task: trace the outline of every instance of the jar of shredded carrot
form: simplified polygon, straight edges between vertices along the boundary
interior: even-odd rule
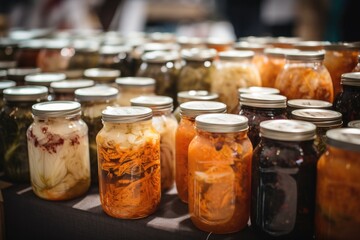
[[[102,112],[103,126],[96,138],[98,155],[99,185],[99,189],[101,204],[104,211],[109,215],[113,217],[127,219],[134,219],[146,217],[155,212],[160,202],[161,195],[160,154],[160,136],[153,127],[152,122],[152,109],[144,107],[109,107]]]
[[[317,186],[315,220],[315,233],[316,239],[358,239],[360,232],[360,207],[359,203],[360,195],[360,186],[359,182],[360,166],[360,129],[352,128],[336,129],[330,130],[326,133],[327,137],[327,150],[322,156],[318,162],[317,167]]]
[[[226,106],[224,103],[209,101],[190,101],[180,105],[180,111],[181,119],[178,128],[176,132],[175,144],[176,160],[176,167],[175,165],[176,172],[175,176],[176,186],[179,198],[186,203],[188,202],[188,147],[190,143],[196,134],[195,125],[195,117],[202,114],[211,113],[222,113],[226,112]]]
[[[247,135],[247,118],[242,116],[231,114],[206,114],[196,117],[196,136],[189,145],[189,187],[188,191],[189,195],[189,211],[191,219],[195,226],[204,231],[222,234],[234,232],[238,231],[246,227],[248,222],[250,213],[251,185],[251,173],[252,145]]]
[[[279,89],[281,94],[286,96],[289,99],[294,99],[298,98],[303,99],[317,99],[332,102],[334,98],[333,84],[329,72],[323,64],[324,56],[324,51],[319,51],[315,52],[309,51],[299,51],[301,52],[286,53],[285,57],[286,59],[286,63],[283,69],[279,74],[275,82],[275,88]]]

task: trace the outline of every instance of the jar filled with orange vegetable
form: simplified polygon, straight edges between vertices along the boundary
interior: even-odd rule
[[[189,195],[189,211],[191,219],[195,226],[204,231],[224,234],[238,231],[246,227],[248,222],[250,213],[251,185],[251,173],[252,145],[247,135],[247,118],[242,116],[230,114],[207,114],[196,117],[196,127],[197,131],[196,136],[189,145],[189,187],[188,191]]]
[[[130,219],[134,219],[146,217],[155,212],[160,202],[161,194],[160,153],[160,136],[153,127],[152,122],[152,109],[144,107],[109,107],[102,112],[103,126],[96,138],[98,155],[99,189],[101,204],[104,211],[109,215],[117,218]]]
[[[285,57],[286,59],[286,63],[283,69],[279,74],[275,82],[275,88],[279,89],[281,94],[286,96],[289,99],[294,99],[298,98],[303,99],[315,99],[333,102],[334,96],[333,86],[330,74],[323,63],[324,57],[324,51],[310,52],[312,51],[299,51],[301,52],[286,53]]]
[[[224,103],[208,101],[190,101],[180,105],[180,112],[181,118],[176,134],[175,141],[176,163],[175,167],[176,171],[175,178],[178,195],[181,200],[186,203],[188,202],[188,147],[190,143],[196,134],[195,125],[195,117],[202,114],[211,113],[222,113],[226,112],[226,106]]]
[[[359,203],[360,195],[360,186],[359,182],[360,168],[360,129],[351,128],[345,129],[336,129],[330,130],[326,133],[327,137],[327,150],[320,159],[317,165],[317,185],[315,223],[316,235],[316,239],[330,239],[334,240],[341,239],[358,239],[360,232],[360,207]]]

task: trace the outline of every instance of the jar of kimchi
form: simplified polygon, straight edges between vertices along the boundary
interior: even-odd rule
[[[29,158],[30,172],[31,182],[34,193],[41,198],[48,200],[70,200],[83,194],[89,189],[90,183],[90,171],[89,152],[88,129],[85,123],[81,118],[81,107],[79,103],[72,101],[53,101],[49,102],[39,103],[32,106],[32,112],[34,117],[34,121],[28,129],[26,134],[27,138]]]
[[[347,128],[345,129],[336,129],[330,130],[326,133],[327,137],[327,151],[323,154],[318,162],[317,168],[316,201],[315,227],[316,231],[316,239],[357,239],[360,234],[360,230],[359,226],[360,222],[360,208],[359,204],[360,194],[359,176],[360,172],[360,129],[354,128]]]
[[[242,116],[231,114],[205,114],[200,116],[196,117],[196,136],[190,143],[188,152],[189,158],[189,187],[188,191],[189,195],[189,211],[191,219],[195,226],[204,231],[224,234],[238,231],[246,227],[248,222],[250,213],[251,189],[251,166],[253,147],[247,135],[247,118]]]
[[[302,109],[325,109],[329,110],[332,109],[332,103],[326,101],[310,99],[291,99],[293,100],[288,100],[287,105],[287,114],[288,118],[291,118],[291,113],[293,110]]]
[[[176,170],[175,178],[178,195],[181,200],[186,203],[188,202],[188,147],[190,143],[196,134],[195,123],[195,117],[202,114],[211,113],[222,113],[226,112],[226,106],[224,103],[209,101],[190,101],[180,105],[180,111],[181,119],[178,128],[177,128],[175,140],[176,164],[175,168]]]
[[[99,189],[101,204],[104,211],[109,215],[113,217],[127,219],[134,219],[146,217],[155,212],[160,202],[161,195],[160,154],[160,134],[153,128],[152,121],[152,109],[144,107],[109,107],[102,112],[103,126],[96,138],[98,154],[99,184]]]
[[[117,78],[116,81],[117,86],[119,90],[119,93],[117,101],[120,106],[129,106],[131,105],[130,100],[137,97],[142,96],[150,96],[155,95],[155,81],[153,78],[139,77],[124,77],[120,78]]]
[[[286,63],[283,69],[279,74],[275,82],[274,87],[280,90],[280,93],[290,99],[315,99],[333,102],[334,96],[333,86],[330,74],[323,63],[324,57],[324,51],[312,52],[310,51],[306,52],[301,52],[286,53],[285,57],[286,59]]]

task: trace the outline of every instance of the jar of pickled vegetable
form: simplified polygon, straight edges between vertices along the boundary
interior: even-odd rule
[[[122,78],[117,78],[116,81],[117,86],[119,90],[118,100],[117,101],[120,106],[129,106],[131,105],[130,100],[137,97],[142,96],[148,96],[155,95],[155,81],[153,78],[139,77],[126,77]]]
[[[324,51],[312,52],[303,52],[298,52],[288,53],[285,55],[286,63],[283,69],[279,74],[275,82],[274,87],[280,90],[280,93],[290,99],[313,99],[322,100],[330,102],[333,102],[334,96],[333,86],[330,74],[323,63],[324,57]]]
[[[88,126],[89,146],[90,157],[90,161],[91,179],[92,183],[98,183],[98,164],[97,153],[96,136],[102,127],[102,111],[106,109],[106,107],[111,106],[117,106],[116,100],[119,91],[115,88],[107,86],[94,86],[92,87],[79,89],[75,90],[75,100],[81,103],[82,113],[82,118]]]
[[[238,88],[244,88],[254,86],[261,86],[261,81],[259,73],[255,66],[251,62],[255,52],[249,51],[225,51],[220,53],[219,54],[219,60],[214,64],[215,68],[211,75],[212,83],[211,87],[212,91],[219,94],[219,100],[227,105],[227,113],[237,113],[238,99]]]
[[[38,68],[11,68],[7,70],[7,78],[16,82],[17,86],[20,86],[25,85],[25,78],[27,75],[40,73],[42,71]]]
[[[172,98],[163,96],[143,96],[131,99],[131,106],[142,106],[151,108],[153,112],[153,119],[152,117],[153,126],[160,135],[160,154],[161,176],[161,187],[162,191],[166,191],[171,189],[174,183],[175,177],[175,135],[178,125],[178,123],[173,114],[171,113],[173,109],[173,102]]]
[[[314,232],[315,195],[316,177],[316,166],[318,158],[317,152],[313,144],[316,126],[311,123],[295,120],[271,120],[260,123],[260,127],[261,141],[254,151],[252,162],[252,180],[251,225],[255,230],[259,232],[267,238],[272,237],[281,237],[284,239],[312,239]]]
[[[326,101],[310,99],[291,99],[293,100],[288,100],[287,105],[287,114],[288,118],[291,118],[291,113],[293,110],[302,109],[325,109],[329,110],[332,109],[332,103]]]
[[[358,62],[354,69],[353,68],[352,72],[360,72],[360,55],[358,55]]]
[[[353,121],[352,121],[348,123],[348,127],[353,128],[360,128],[360,120],[355,120]]]
[[[244,116],[249,119],[248,126],[249,124],[249,129],[248,136],[251,141],[254,148],[257,146],[260,141],[260,135],[259,137],[260,129],[260,124],[262,121],[274,119],[287,119],[286,112],[286,97],[281,95],[254,94],[240,94],[240,110],[239,114]]]
[[[104,45],[106,46],[102,46],[99,50],[99,53],[100,57],[98,67],[101,68],[107,68],[120,70],[121,74],[121,76],[126,77],[127,77],[131,76],[130,53],[132,49],[130,46],[118,46]]]
[[[49,87],[53,90],[54,94],[54,100],[70,101],[74,101],[75,97],[75,91],[76,89],[85,88],[93,86],[96,83],[93,80],[80,79],[76,80],[67,80],[52,82]]]
[[[28,129],[26,134],[27,138],[30,170],[31,183],[34,193],[39,197],[48,200],[67,200],[75,198],[83,194],[89,189],[90,183],[90,172],[89,151],[88,130],[87,126],[81,118],[81,105],[73,101],[55,101],[49,102],[39,103],[32,106],[32,112],[34,117],[34,121]]]
[[[5,103],[0,115],[0,142],[1,140],[0,152],[1,162],[3,162],[5,174],[10,181],[19,182],[30,182],[29,167],[26,132],[28,128],[32,123],[31,108],[33,104],[42,101],[46,101],[48,92],[47,87],[37,86],[19,86],[5,89],[3,92]]]
[[[278,36],[280,37],[271,38],[273,39],[268,39],[270,45],[277,48],[282,48],[289,49],[294,48],[294,45],[300,42],[301,42],[301,38],[297,37],[292,37]]]
[[[51,87],[51,83],[61,81],[66,79],[66,75],[62,73],[39,73],[35,74],[30,74],[26,76],[25,77],[25,85],[31,85],[44,86],[48,88],[49,90],[48,100],[53,100],[54,98],[54,92],[52,88]]]
[[[95,83],[100,84],[104,84],[109,86],[116,87],[116,82],[115,84],[116,78],[118,78],[120,75],[120,71],[115,69],[99,68],[93,68],[89,69],[86,69],[84,72],[84,76],[87,80],[88,79],[95,81]]]
[[[153,128],[152,121],[152,110],[145,107],[110,107],[102,112],[102,117],[104,126],[98,134],[96,138],[98,153],[99,179],[99,188],[101,204],[104,211],[109,215],[117,218],[130,219],[143,218],[155,212],[160,202],[161,194],[160,155],[160,134]]]
[[[175,171],[176,169],[175,178],[177,191],[179,196],[180,200],[186,203],[188,202],[188,147],[190,143],[196,134],[195,123],[195,117],[202,114],[211,113],[226,113],[226,106],[224,103],[208,101],[190,101],[180,105],[180,111],[181,119],[178,127],[176,132],[175,143],[176,162]]]
[[[195,226],[204,231],[224,234],[238,231],[246,227],[249,219],[250,212],[251,190],[251,175],[252,145],[246,134],[248,129],[247,118],[242,116],[230,114],[206,114],[196,117],[196,127],[197,131],[196,136],[190,143],[188,152],[189,160],[189,172],[188,176],[189,184],[189,211],[191,219]]]
[[[336,128],[342,128],[342,117],[341,113],[334,111],[330,110],[318,109],[298,109],[291,112],[291,118],[297,120],[301,120],[313,123],[316,127],[316,137],[314,141],[314,144],[320,155],[324,153],[326,149],[326,132],[331,129]]]
[[[336,98],[334,102],[334,109],[342,114],[344,127],[350,122],[350,121],[360,119],[360,72],[356,72],[354,73],[347,73],[342,75],[341,84],[343,86],[343,90]]]
[[[351,128],[345,129],[334,129],[327,132],[327,150],[320,159],[317,166],[316,205],[315,223],[316,235],[316,239],[357,239],[360,234],[360,207],[359,203],[360,195],[359,177],[360,171],[360,129]]]
[[[16,83],[14,81],[8,80],[0,80],[0,112],[1,110],[2,109],[4,105],[3,98],[3,90],[7,88],[16,86]]]

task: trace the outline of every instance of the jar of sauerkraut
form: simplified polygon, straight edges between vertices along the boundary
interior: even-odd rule
[[[142,218],[150,215],[156,210],[160,202],[161,195],[160,152],[160,134],[153,128],[152,119],[152,109],[144,107],[109,107],[102,112],[102,117],[104,126],[98,134],[96,138],[98,154],[99,182],[99,188],[101,204],[104,211],[109,215],[117,218],[130,219]]]
[[[332,103],[326,101],[310,99],[291,99],[293,100],[288,100],[287,105],[287,114],[288,118],[291,118],[291,113],[293,110],[302,109],[325,109],[329,110],[332,109]]]
[[[200,116],[196,117],[195,123],[197,131],[195,138],[190,143],[188,152],[189,158],[188,174],[189,180],[189,211],[191,219],[195,226],[204,231],[224,234],[238,231],[246,227],[249,219],[250,212],[251,190],[251,177],[252,145],[246,134],[248,129],[247,118],[242,116],[230,114],[205,114]]]
[[[360,220],[360,205],[359,207],[360,191],[359,179],[360,171],[360,129],[352,128],[336,129],[330,130],[326,133],[327,137],[327,150],[320,158],[317,165],[316,200],[315,227],[315,237],[322,240],[329,239],[337,240],[344,239],[357,239],[360,234],[360,230],[359,226]]]
[[[324,57],[324,51],[313,52],[299,51],[301,52],[286,53],[285,57],[286,59],[286,63],[283,69],[279,74],[275,82],[274,87],[280,90],[280,93],[290,99],[315,99],[333,102],[334,96],[333,86],[330,74],[323,63]]]
[[[70,101],[74,101],[75,97],[75,90],[82,88],[90,87],[94,85],[96,83],[95,82],[91,80],[82,79],[79,79],[75,80],[67,80],[52,82],[49,87],[53,90],[54,94],[54,100]]]
[[[41,198],[48,200],[70,200],[83,194],[89,189],[90,183],[90,171],[89,152],[88,129],[86,124],[81,118],[81,104],[73,101],[54,101],[50,102],[39,103],[32,106],[32,110],[34,121],[27,130],[27,136],[29,159],[31,183],[34,193]]]
[[[75,92],[75,100],[81,103],[82,113],[82,118],[88,126],[89,145],[90,155],[91,179],[92,183],[98,183],[98,166],[97,153],[96,136],[102,127],[101,113],[109,106],[117,106],[116,99],[117,99],[118,91],[116,88],[105,86],[95,86],[93,87],[78,89]]]
[[[237,113],[238,99],[238,89],[247,87],[256,86],[261,86],[261,81],[259,73],[255,66],[251,62],[255,52],[249,51],[226,51],[219,53],[219,60],[215,64],[215,68],[211,75],[211,80],[212,84],[211,91],[219,94],[219,100],[227,105],[227,113]]]
[[[190,101],[180,105],[180,112],[181,118],[176,134],[175,142],[176,144],[175,150],[176,154],[176,172],[175,177],[177,191],[179,196],[180,200],[186,203],[188,202],[188,147],[190,143],[196,134],[195,123],[195,117],[202,114],[211,113],[226,113],[226,106],[224,103],[208,101]]]
[[[137,77],[125,77],[123,78],[117,78],[116,81],[117,86],[119,90],[119,93],[117,101],[120,106],[129,106],[131,105],[130,100],[139,96],[148,96],[155,95],[155,81],[153,78]]]
[[[160,152],[161,174],[161,187],[162,191],[166,191],[172,188],[175,178],[175,135],[178,125],[178,123],[173,114],[171,113],[173,109],[173,101],[170,97],[160,96],[143,96],[131,99],[131,106],[142,106],[151,108],[153,112],[153,126],[158,133],[160,133]]]

